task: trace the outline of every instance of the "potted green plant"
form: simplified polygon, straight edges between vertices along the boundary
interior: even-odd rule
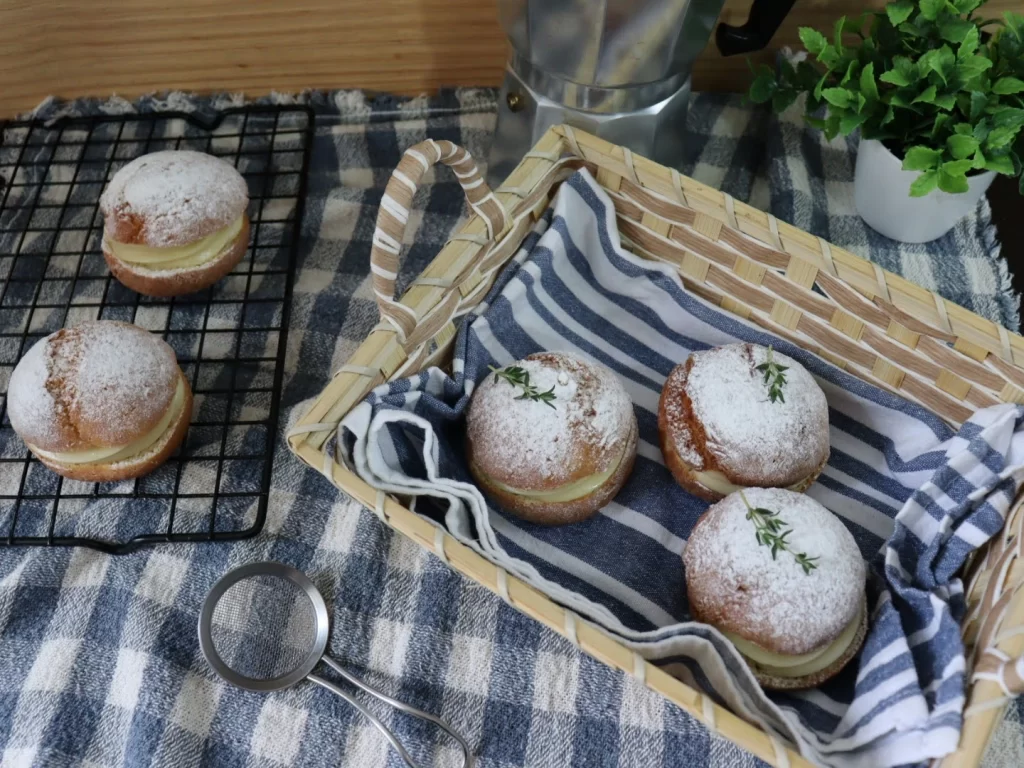
[[[1024,148],[1024,16],[1009,12],[1001,19],[987,19],[979,14],[986,0],[896,0],[879,12],[837,21],[830,37],[812,28],[800,28],[800,38],[809,56],[798,64],[782,59],[777,72],[764,65],[756,74],[748,95],[756,103],[767,103],[780,112],[790,107],[800,95],[806,94],[806,119],[830,139],[860,130],[861,140],[855,168],[855,199],[858,212],[871,227],[893,239],[921,243],[939,237],[975,207],[997,173],[1020,178]]]

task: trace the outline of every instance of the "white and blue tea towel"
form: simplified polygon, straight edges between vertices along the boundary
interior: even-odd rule
[[[571,177],[485,301],[466,320],[456,344],[453,377],[437,369],[379,387],[341,422],[335,445],[342,460],[368,482],[389,492],[417,496],[416,509],[489,558],[741,715],[793,741],[806,756],[829,766],[896,766],[952,752],[957,744],[964,702],[965,664],[958,623],[964,615],[962,585],[954,575],[969,554],[998,531],[1021,481],[1024,462],[1024,410],[1007,404],[979,412],[956,433],[927,410],[872,386],[686,292],[673,269],[641,260],[621,249],[611,201],[585,170]],[[764,694],[731,644],[717,630],[689,620],[681,553],[691,529],[707,504],[678,488],[662,462],[657,435],[657,402],[665,377],[689,352],[739,340],[768,344],[799,360],[818,380],[829,401],[832,451],[827,468],[808,493],[838,515],[853,533],[872,571],[869,587],[870,631],[859,658],[823,687],[805,692]],[[542,350],[571,350],[605,364],[621,378],[632,398],[640,430],[638,458],[632,476],[613,503],[584,523],[554,528],[531,525],[490,506],[468,476],[462,445],[462,418],[475,385],[489,370]]]

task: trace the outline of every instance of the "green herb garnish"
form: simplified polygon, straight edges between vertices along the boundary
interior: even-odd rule
[[[770,402],[774,403],[777,401],[785,403],[784,396],[782,390],[787,381],[784,372],[788,370],[788,366],[781,365],[776,362],[773,357],[773,349],[770,344],[767,349],[767,358],[766,362],[756,366],[756,370],[764,374],[764,383],[769,386],[768,394]]]
[[[511,366],[501,369],[489,366],[490,370],[495,373],[495,383],[501,378],[516,387],[520,387],[524,390],[517,400],[530,400],[544,403],[554,409],[555,407],[552,403],[555,399],[554,386],[543,392],[539,391],[536,386],[531,384],[529,373],[524,369],[518,366]]]
[[[791,554],[807,575],[817,567],[816,561],[821,557],[810,557],[805,553],[794,552],[790,547],[787,538],[792,532],[785,522],[780,519],[778,512],[750,505],[744,493],[740,490],[740,495],[748,511],[745,519],[753,521],[756,538],[759,545],[770,547],[773,560],[779,551],[785,551]]]

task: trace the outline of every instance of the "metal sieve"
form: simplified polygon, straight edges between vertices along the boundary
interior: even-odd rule
[[[236,568],[220,579],[212,588],[203,605],[199,621],[199,639],[203,654],[216,673],[233,685],[253,691],[274,691],[288,688],[305,678],[340,696],[368,719],[386,738],[410,768],[416,768],[411,757],[392,731],[351,694],[334,683],[312,673],[321,660],[350,684],[374,696],[399,710],[433,723],[458,742],[463,752],[463,768],[470,768],[472,759],[468,743],[440,718],[392,698],[358,679],[325,653],[329,632],[329,617],[325,601],[312,582],[300,571],[281,563],[261,562]]]

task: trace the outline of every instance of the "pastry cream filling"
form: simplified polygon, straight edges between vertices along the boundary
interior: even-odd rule
[[[553,502],[558,503],[572,501],[587,496],[605,483],[615,473],[625,456],[626,449],[625,447],[619,459],[609,470],[582,478],[566,484],[554,489],[545,491],[533,491],[514,488],[503,484],[492,479],[492,483],[503,491],[522,497],[543,502]]]
[[[771,652],[730,632],[722,632],[736,647],[742,655],[756,663],[761,671],[773,676],[787,678],[797,678],[816,673],[827,668],[842,656],[856,637],[862,618],[862,608],[836,639],[822,649],[799,655],[785,655]]]
[[[67,452],[50,452],[30,445],[31,450],[38,455],[62,464],[113,463],[142,453],[158,441],[177,420],[184,406],[185,398],[185,386],[179,375],[178,383],[170,405],[163,417],[147,434],[127,445],[87,449]]]
[[[155,270],[166,270],[197,267],[213,260],[221,254],[229,244],[235,240],[243,229],[244,214],[227,226],[193,243],[181,246],[159,247],[122,243],[108,239],[104,242],[116,258],[127,263]]]
[[[711,491],[725,495],[728,495],[736,491],[745,490],[747,486],[736,485],[728,479],[724,473],[716,470],[695,471],[694,475],[695,479],[703,486]],[[805,478],[788,487],[789,490],[796,490],[805,482]]]

